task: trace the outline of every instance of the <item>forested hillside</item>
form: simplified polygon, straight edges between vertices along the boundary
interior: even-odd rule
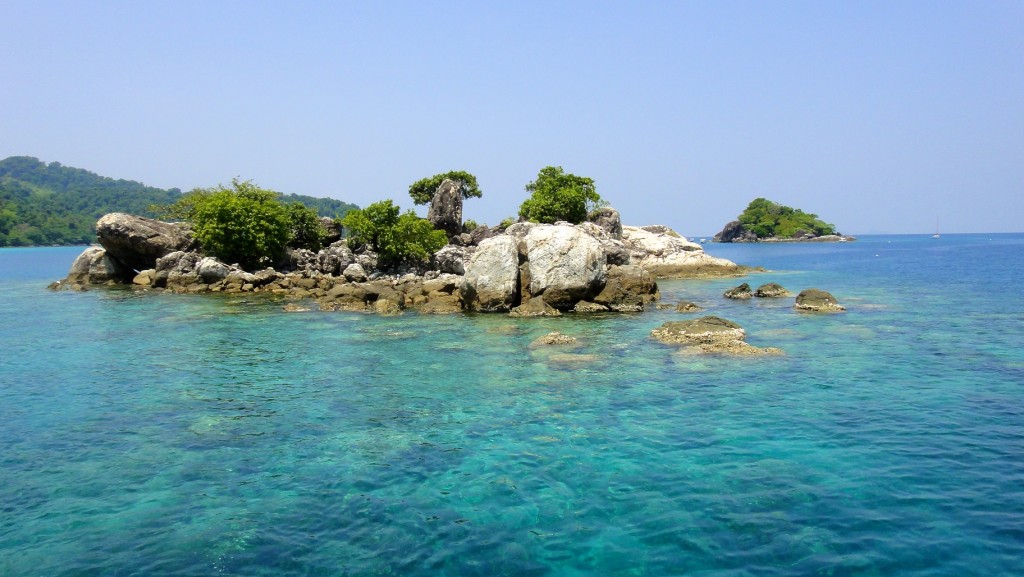
[[[153,217],[150,206],[165,205],[175,202],[183,193],[178,188],[164,189],[150,187],[138,182],[103,177],[86,170],[64,166],[57,162],[45,163],[33,157],[19,156],[0,160],[0,247],[11,246],[88,244],[95,241],[95,223],[102,215],[112,212],[122,212]],[[300,202],[316,210],[323,216],[339,217],[357,206],[336,200],[297,195],[283,195],[284,202]]]

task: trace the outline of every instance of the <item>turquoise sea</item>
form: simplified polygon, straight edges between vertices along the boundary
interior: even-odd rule
[[[845,244],[707,245],[708,253],[771,270],[745,278],[752,285],[776,281],[794,292],[814,286],[832,292],[849,312],[822,316],[795,313],[790,299],[728,302],[720,294],[741,280],[661,281],[663,303],[688,299],[747,328],[749,343],[785,349],[777,359],[686,356],[649,338],[650,329],[686,317],[670,309],[615,316],[520,319],[482,315],[382,317],[355,313],[283,312],[282,302],[255,298],[133,293],[130,289],[51,293],[45,284],[63,276],[80,248],[0,249],[0,576],[244,575],[603,576],[1018,576],[1024,574],[1024,234],[926,236],[870,236]],[[580,338],[576,349],[530,347],[532,340],[555,329]]]

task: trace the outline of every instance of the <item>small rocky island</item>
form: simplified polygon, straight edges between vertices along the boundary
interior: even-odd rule
[[[448,243],[422,261],[385,265],[369,246],[350,246],[335,221],[325,218],[323,224],[331,233],[320,250],[288,249],[273,266],[251,271],[204,253],[188,223],[169,222],[121,213],[107,214],[97,222],[98,246],[90,246],[75,260],[66,278],[50,286],[83,290],[91,285],[126,285],[142,290],[162,290],[186,293],[266,293],[315,302],[321,310],[373,311],[390,315],[412,309],[423,313],[492,312],[523,316],[557,315],[572,311],[580,313],[641,311],[659,299],[657,278],[706,278],[743,275],[749,270],[725,259],[713,257],[666,226],[623,227],[618,211],[609,207],[596,208],[582,224],[519,222],[493,229],[483,226],[462,232],[462,201],[457,184],[447,180],[436,190],[428,219],[448,234]]]
[[[763,198],[759,198],[752,201],[736,220],[726,224],[720,232],[713,237],[713,242],[728,243],[774,242],[843,242],[856,240],[855,237],[841,235],[834,225],[826,223],[813,214],[779,204]]]

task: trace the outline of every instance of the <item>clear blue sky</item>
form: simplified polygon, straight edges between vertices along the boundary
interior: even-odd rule
[[[516,213],[527,183],[547,164],[595,179],[599,193],[621,211],[627,224],[668,224],[687,236],[711,235],[758,195],[815,213],[847,233],[920,232],[1024,231],[1024,1],[690,2],[197,2],[5,0],[0,7],[5,25],[0,40],[0,157],[26,155],[161,187],[207,187],[238,177],[284,192],[340,198],[363,206],[386,197],[411,208],[407,187],[416,179],[456,168],[477,174],[485,197],[467,202],[466,217],[491,224]]]

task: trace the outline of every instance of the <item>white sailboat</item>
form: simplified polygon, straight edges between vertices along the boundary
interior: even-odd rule
[[[941,238],[939,233],[938,230],[938,224],[936,220],[936,230],[935,234],[933,234],[931,238],[934,239],[939,239]]]

